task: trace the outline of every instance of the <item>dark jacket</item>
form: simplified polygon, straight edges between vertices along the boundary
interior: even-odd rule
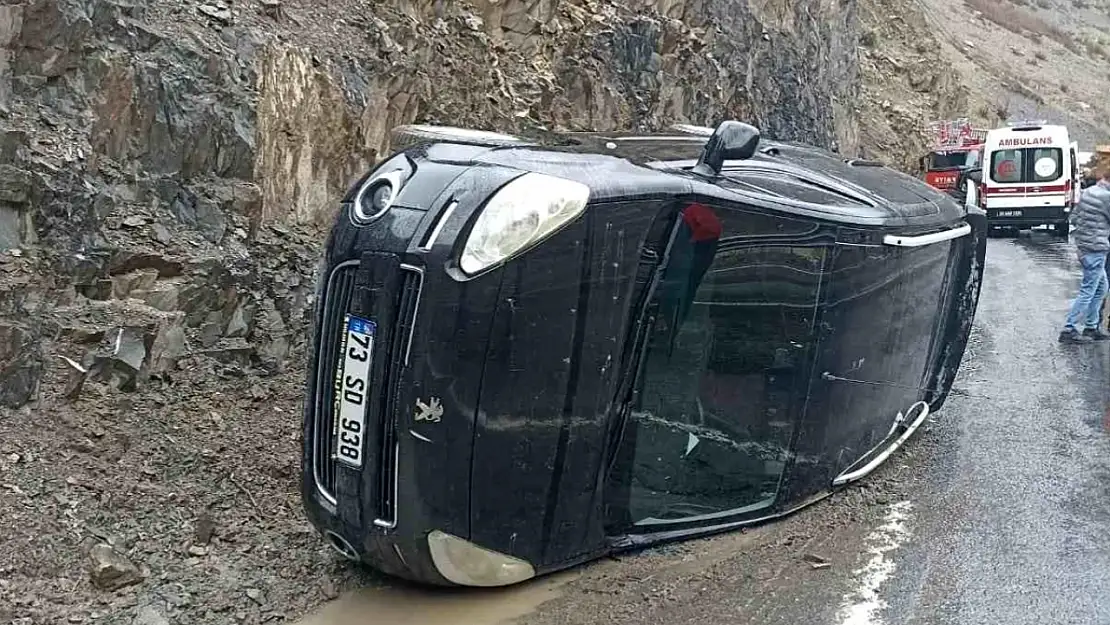
[[[1071,237],[1079,251],[1084,253],[1099,252],[1110,252],[1110,184],[1101,182],[1082,190],[1080,200],[1071,216],[1072,227]]]

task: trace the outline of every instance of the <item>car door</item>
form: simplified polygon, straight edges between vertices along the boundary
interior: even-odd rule
[[[815,321],[827,248],[812,241],[815,223],[767,215],[749,207],[694,204],[684,208],[650,307],[652,321],[622,442],[610,478],[610,523],[633,535],[685,530],[770,514],[779,502],[780,483],[790,462],[797,418],[801,412],[815,346]]]
[[[1070,186],[1070,200],[1073,205],[1079,201],[1081,190],[1081,182],[1080,173],[1078,165],[1078,143],[1073,141],[1070,145],[1069,155],[1071,188]]]

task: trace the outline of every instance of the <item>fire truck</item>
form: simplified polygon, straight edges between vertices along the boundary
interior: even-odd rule
[[[922,166],[926,183],[943,191],[950,191],[956,183],[961,171],[981,166],[983,151],[987,130],[974,128],[967,117],[953,120],[934,121],[927,125],[926,130],[931,137],[931,150],[922,157]]]

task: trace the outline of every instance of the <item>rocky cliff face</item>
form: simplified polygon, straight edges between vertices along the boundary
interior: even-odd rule
[[[227,622],[227,610],[243,621],[275,620],[323,598],[303,589],[337,577],[319,540],[303,530],[296,487],[301,367],[319,233],[347,185],[388,150],[388,129],[415,121],[487,128],[650,129],[677,122],[711,124],[728,117],[752,121],[770,136],[856,150],[859,134],[854,105],[859,89],[855,0],[473,0],[335,0],[157,1],[119,0],[0,0],[0,469],[16,498],[0,498],[1,578],[0,617],[52,622],[64,614],[115,613],[140,604],[144,613],[177,613],[185,623]],[[85,553],[136,560],[125,576],[134,585],[105,600],[83,573]],[[218,531],[192,531],[215,518]],[[283,554],[277,570],[266,554]]]
[[[710,124],[727,117],[751,120],[771,136],[855,150],[858,133],[852,107],[858,93],[854,2],[754,0],[642,0],[630,3],[482,0],[474,4],[423,1],[299,3],[274,0],[232,4],[142,3],[107,0],[32,0],[0,5],[0,155],[0,248],[24,250],[19,266],[41,270],[54,297],[35,299],[37,305],[138,300],[165,314],[184,313],[184,326],[202,331],[207,342],[254,335],[256,317],[273,307],[287,328],[303,323],[310,252],[296,258],[288,276],[269,276],[261,268],[287,261],[284,250],[261,248],[270,231],[276,239],[311,241],[312,226],[328,223],[337,197],[387,150],[388,129],[417,120],[507,130],[538,126],[577,129],[655,128],[679,121]],[[284,347],[271,350],[277,367],[286,353]],[[282,228],[304,228],[299,239]]]

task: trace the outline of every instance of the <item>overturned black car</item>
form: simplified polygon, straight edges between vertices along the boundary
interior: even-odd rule
[[[660,135],[569,133],[532,141],[506,135],[436,127],[403,127],[396,136],[407,145],[367,174],[344,198],[322,260],[304,421],[303,497],[309,519],[342,555],[404,578],[439,585],[495,586],[511,584],[622,549],[736,528],[787,514],[874,470],[944,402],[964,353],[978,299],[985,252],[986,216],[913,178],[869,161],[850,160],[809,147],[761,140],[755,127],[726,121],[714,130],[688,126]]]

